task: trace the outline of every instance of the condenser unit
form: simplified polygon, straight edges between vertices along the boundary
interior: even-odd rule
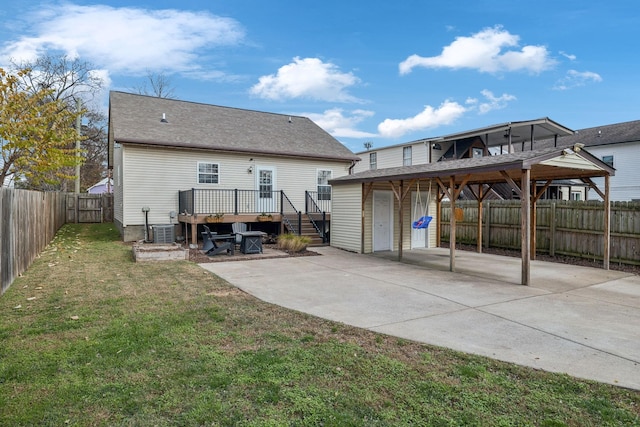
[[[153,233],[153,243],[171,243],[175,242],[175,226],[172,224],[164,224],[160,225],[152,225]]]

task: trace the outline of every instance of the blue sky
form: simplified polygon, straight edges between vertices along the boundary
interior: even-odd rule
[[[5,5],[0,12],[0,66],[7,66],[9,58],[28,59],[44,53],[65,54],[88,61],[107,82],[108,89],[130,91],[142,85],[148,72],[166,74],[178,99],[309,117],[355,152],[362,151],[364,142],[371,141],[374,148],[473,129],[498,123],[548,117],[572,129],[577,129],[639,119],[640,76],[640,4],[636,0],[598,1],[433,1],[348,1],[296,2],[275,0],[163,1],[48,2],[25,0]],[[100,102],[106,107],[106,94]]]

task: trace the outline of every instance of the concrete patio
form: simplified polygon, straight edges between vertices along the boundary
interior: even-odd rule
[[[247,292],[265,301],[320,317],[391,335],[541,369],[640,390],[640,276],[620,272],[539,261],[531,262],[531,286],[519,286],[521,259],[461,251],[456,252],[456,273],[449,272],[449,250],[440,248],[405,251],[402,263],[397,261],[397,253],[355,254],[329,247],[312,248],[323,256],[303,257],[202,264],[207,269]]]

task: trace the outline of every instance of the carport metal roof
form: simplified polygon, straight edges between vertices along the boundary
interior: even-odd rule
[[[478,129],[447,135],[439,138],[435,138],[432,142],[444,142],[460,140],[477,136],[485,138],[485,145],[492,146],[506,145],[510,143],[520,143],[560,137],[564,136],[573,135],[574,131],[546,117],[532,120],[508,122],[494,125]]]
[[[478,184],[478,190],[474,191],[469,187],[478,200],[480,213],[482,201],[486,194],[483,189],[484,184],[490,185],[506,181],[521,198],[522,268],[522,284],[529,285],[529,260],[535,257],[535,204],[553,180],[564,179],[580,179],[596,191],[604,199],[604,268],[609,269],[609,231],[610,215],[609,192],[609,177],[615,174],[614,169],[583,149],[580,143],[572,147],[564,148],[550,148],[492,156],[444,161],[419,165],[370,170],[334,179],[329,182],[333,186],[361,183],[363,187],[363,210],[365,200],[375,182],[389,182],[402,210],[403,201],[414,182],[425,179],[432,179],[437,182],[440,190],[438,198],[439,203],[445,195],[451,202],[452,212],[455,207],[455,202],[464,187]],[[451,215],[450,269],[455,272],[455,215]],[[597,188],[591,177],[604,177],[604,189]],[[402,258],[402,230],[400,231],[399,257]],[[540,191],[535,184],[540,181],[547,183]],[[479,216],[479,225],[483,219]],[[479,241],[481,237],[479,226]],[[409,185],[404,186],[406,180]]]

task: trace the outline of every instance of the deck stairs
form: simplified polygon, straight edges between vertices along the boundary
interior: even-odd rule
[[[302,224],[300,235],[309,237],[311,240],[310,247],[315,246],[327,246],[328,242],[324,243],[321,235],[320,235],[307,215],[303,213],[302,215],[301,226]],[[298,219],[297,215],[287,215],[287,217],[294,228],[294,230],[289,229],[286,220],[284,223],[285,232],[290,232],[295,231],[297,234],[297,229]]]

